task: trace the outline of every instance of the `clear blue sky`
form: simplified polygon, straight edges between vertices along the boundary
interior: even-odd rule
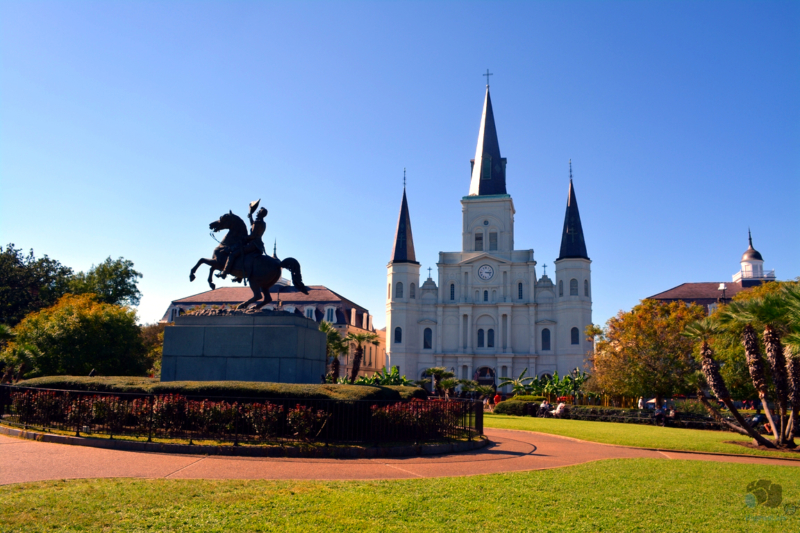
[[[799,2],[10,2],[0,2],[0,241],[46,254],[79,271],[110,257],[128,257],[143,274],[140,320],[159,320],[171,300],[207,290],[205,268],[194,283],[187,281],[190,268],[214,249],[207,225],[230,209],[244,217],[248,202],[260,197],[269,211],[266,241],[277,238],[279,256],[299,259],[306,283],[328,286],[371,310],[378,326],[384,325],[386,271],[401,198],[403,167],[408,168],[408,193],[417,257],[423,268],[434,267],[439,252],[461,249],[461,197],[467,194],[484,93],[484,70],[492,69],[492,95],[502,154],[508,158],[508,189],[516,205],[516,249],[533,248],[540,266],[557,258],[568,186],[568,159],[573,159],[575,185],[593,272],[594,322],[600,323],[643,298],[688,281],[729,281],[747,244],[747,228],[752,227],[755,245],[781,280],[800,276],[800,8]]]

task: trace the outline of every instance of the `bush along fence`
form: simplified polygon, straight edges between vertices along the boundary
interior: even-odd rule
[[[39,389],[0,385],[0,415],[2,423],[27,429],[67,431],[79,436],[85,434],[146,437],[149,442],[156,438],[195,441],[210,440],[238,444],[262,444],[292,442],[371,445],[382,443],[421,443],[476,439],[483,434],[483,411],[481,402],[465,400],[430,400],[392,401],[311,399],[295,400],[285,399],[211,398],[176,395],[154,395]]]

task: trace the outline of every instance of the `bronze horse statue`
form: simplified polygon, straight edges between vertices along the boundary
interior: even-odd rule
[[[301,292],[308,295],[308,288],[303,284],[299,262],[293,258],[287,258],[282,261],[266,255],[256,254],[249,254],[245,256],[237,258],[231,270],[234,276],[248,280],[253,294],[252,298],[236,306],[236,308],[246,307],[257,301],[255,308],[258,309],[272,301],[269,290],[281,277],[282,267],[291,272],[293,286]],[[229,212],[210,224],[209,228],[215,232],[223,230],[228,231],[220,243],[215,249],[211,259],[201,258],[191,270],[190,281],[195,281],[195,271],[203,264],[210,266],[208,282],[212,290],[216,288],[212,280],[214,270],[223,270],[230,254],[241,246],[248,233],[247,227],[242,219],[233,213]]]

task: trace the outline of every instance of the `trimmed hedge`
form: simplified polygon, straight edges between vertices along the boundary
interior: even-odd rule
[[[398,401],[427,398],[426,390],[416,387],[396,386],[350,385],[326,384],[296,384],[234,381],[199,382],[190,381],[161,382],[156,379],[140,377],[95,377],[73,376],[49,376],[18,382],[17,386],[39,388],[117,393],[176,394],[195,397],[202,396],[207,397],[285,399],[326,399],[355,401],[360,400],[383,400]]]
[[[516,395],[511,398],[512,400],[519,401],[535,402],[540,403],[546,398],[542,396],[528,395]]]
[[[493,413],[498,414],[520,416],[535,416],[538,411],[539,405],[538,403],[522,401],[511,399],[498,403],[495,407]]]

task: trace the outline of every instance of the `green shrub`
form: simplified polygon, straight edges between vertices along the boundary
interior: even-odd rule
[[[535,402],[540,403],[546,399],[542,396],[528,395],[515,395],[512,399],[516,401],[520,401]]]
[[[538,411],[539,404],[532,402],[519,401],[515,399],[505,401],[501,402],[495,406],[494,411],[495,414],[499,414],[519,416],[531,415]]]
[[[422,388],[405,386],[383,386],[320,384],[296,384],[234,381],[202,382],[161,382],[155,379],[139,377],[100,377],[66,376],[48,376],[19,382],[19,386],[65,390],[93,391],[115,393],[178,394],[186,396],[222,397],[231,398],[310,399],[365,400],[371,401],[382,400],[409,400],[414,398],[423,399],[427,398],[427,393]]]

